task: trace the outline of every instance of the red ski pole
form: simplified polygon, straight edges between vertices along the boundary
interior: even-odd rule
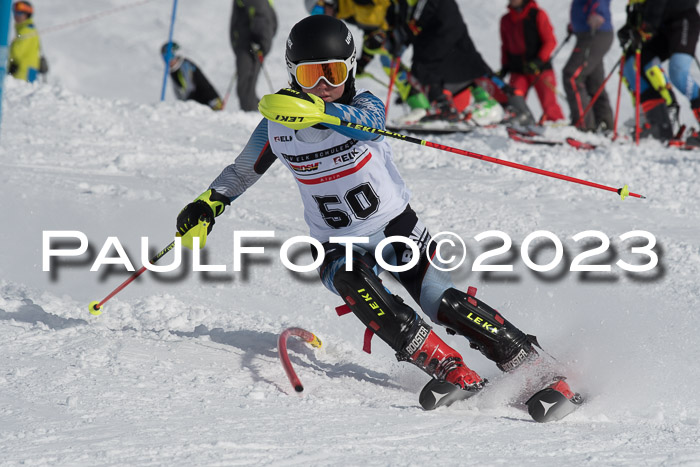
[[[604,80],[602,84],[591,99],[578,120],[575,125],[576,127],[580,127],[585,117],[604,90],[607,82],[621,63],[624,56],[622,56],[615,64],[612,69],[609,73]]]
[[[641,50],[638,46],[635,53],[635,64],[636,68],[635,85],[635,139],[636,145],[639,145],[640,133],[640,96],[641,74]]]
[[[621,58],[620,65],[619,80],[618,84],[617,97],[616,107],[614,121],[612,141],[615,141],[617,137],[617,126],[619,114],[619,110],[621,93],[621,88],[626,58],[624,52]]]
[[[600,189],[613,192],[619,194],[623,200],[628,196],[639,198],[645,198],[645,196],[635,193],[630,192],[627,184],[620,188],[615,188],[553,172],[537,168],[468,151],[448,146],[385,130],[365,126],[341,120],[336,117],[327,115],[323,122],[335,125],[344,126],[350,128],[397,139],[408,142],[438,149],[489,162],[514,168],[521,170],[567,181]]]
[[[324,113],[312,99],[298,99],[299,91],[288,89],[274,94],[263,96],[258,107],[263,116],[272,121],[277,121],[291,129],[299,129],[308,127],[319,123],[346,127],[352,129],[393,138],[423,146],[427,146],[473,158],[555,178],[596,188],[617,193],[623,200],[628,196],[644,198],[642,195],[630,192],[627,184],[620,188],[615,188],[572,177],[480,154],[435,143],[382,129],[367,126],[342,120],[338,117]]]
[[[101,314],[100,308],[109,300],[132,282],[148,269],[143,265],[139,270],[134,273],[101,301],[94,301],[89,304],[89,312],[96,316]],[[175,245],[175,240],[149,260],[149,264],[155,264],[158,260],[172,249]]]
[[[304,388],[299,378],[293,368],[287,352],[287,340],[289,336],[294,336],[299,337],[314,347],[317,348],[321,347],[322,343],[314,334],[301,328],[293,327],[284,330],[280,335],[278,339],[278,349],[280,360],[289,380],[296,392],[302,392]]]
[[[385,105],[385,115],[389,116],[388,115],[388,111],[394,85],[400,66],[401,61],[400,57],[395,57],[395,64],[392,70],[392,73],[388,89],[388,94],[387,99]]]
[[[180,232],[176,233],[176,237],[180,237],[182,240],[181,244],[186,247],[192,249],[194,248],[193,242],[196,237],[199,241],[198,248],[203,248],[206,243],[208,227],[210,223],[205,218],[201,218],[196,226],[192,228],[184,235],[180,235]],[[101,301],[94,301],[89,304],[89,312],[96,316],[102,313],[100,310],[105,303],[122,290],[147,270],[147,266],[142,266],[139,270],[134,273]],[[149,260],[149,264],[154,264],[167,253],[175,247],[175,240],[155,255]]]

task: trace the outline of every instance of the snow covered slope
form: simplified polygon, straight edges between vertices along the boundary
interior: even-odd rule
[[[171,2],[154,0],[84,24],[48,33],[42,38],[54,72],[49,83],[33,86],[7,79],[0,146],[0,360],[0,465],[342,465],[583,465],[700,465],[699,329],[700,225],[700,155],[668,149],[655,142],[610,144],[568,129],[548,129],[547,138],[577,136],[605,146],[593,151],[525,146],[512,142],[500,128],[468,135],[431,138],[442,143],[616,187],[626,184],[649,198],[621,200],[614,194],[392,140],[398,166],[413,193],[412,204],[432,232],[454,231],[468,243],[468,261],[454,276],[459,287],[478,286],[480,297],[541,342],[563,364],[574,387],[588,394],[588,403],[560,424],[535,425],[520,407],[509,405],[517,381],[499,378],[499,371],[461,338],[445,337],[476,371],[496,383],[472,400],[427,413],[419,409],[417,395],[427,378],[414,367],[396,362],[391,351],[375,338],[372,355],[361,352],[363,327],[353,316],[337,317],[333,308],[342,302],[324,289],[314,273],[292,274],[278,260],[282,241],[307,232],[293,179],[277,165],[218,219],[204,253],[207,263],[227,265],[226,273],[193,273],[189,254],[178,273],[144,275],[107,304],[101,317],[88,314],[87,303],[101,299],[129,275],[120,267],[89,271],[106,238],[116,235],[136,267],[141,265],[140,237],[147,236],[154,252],[171,242],[176,215],[237,155],[260,116],[230,108],[218,114],[193,103],[158,102],[162,72],[158,49],[167,36]],[[234,71],[227,36],[230,1],[181,2],[175,37],[222,91]],[[562,264],[550,273],[536,274],[520,259],[520,244],[537,229],[551,231],[566,248]],[[112,0],[35,1],[39,29],[135,2]],[[506,1],[473,8],[464,0],[460,4],[476,43],[491,64],[497,63],[497,23]],[[85,232],[91,247],[83,257],[60,259],[51,272],[42,272],[42,231],[77,230]],[[300,396],[292,390],[277,359],[277,335],[291,325],[315,332],[325,345],[317,351],[291,340],[289,354],[307,390]],[[511,252],[497,259],[514,265],[513,273],[480,273],[469,270],[476,256],[489,248],[472,237],[487,230],[502,230],[514,240]],[[611,239],[612,247],[593,261],[612,265],[612,273],[568,272],[573,258],[586,248],[570,237],[585,230],[599,230]],[[262,242],[267,253],[241,273],[232,271],[233,230],[274,230],[276,238]],[[283,44],[288,29],[305,14],[300,0],[277,0],[281,26],[267,65],[275,86],[284,85]],[[630,263],[646,263],[620,235],[637,229],[653,233],[660,264],[648,273],[627,273],[615,264],[620,258]],[[561,0],[542,0],[562,39],[567,16]],[[552,249],[530,250],[541,265],[553,258]],[[623,2],[615,1],[616,21],[622,21]],[[392,280],[385,281],[392,291],[407,296]],[[269,92],[262,77],[258,92]]]

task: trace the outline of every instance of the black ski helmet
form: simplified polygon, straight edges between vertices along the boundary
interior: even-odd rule
[[[355,81],[356,53],[353,35],[344,22],[333,17],[324,15],[313,15],[303,19],[293,26],[286,43],[286,51],[285,55],[290,86],[294,89],[304,91],[296,81],[293,65],[305,62],[315,62],[327,60],[345,60],[350,59],[351,63],[348,73],[348,77],[345,83],[345,90],[338,103],[349,104],[355,94]]]

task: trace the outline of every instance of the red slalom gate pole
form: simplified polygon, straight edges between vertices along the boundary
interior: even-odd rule
[[[293,368],[288,355],[287,346],[287,340],[289,336],[295,336],[300,338],[314,347],[317,348],[321,347],[322,343],[314,334],[301,328],[292,327],[284,330],[280,335],[278,339],[278,349],[280,360],[289,380],[296,392],[302,392],[304,389],[300,380]]]
[[[495,158],[469,151],[431,142],[406,135],[392,132],[387,130],[374,128],[341,120],[338,117],[328,117],[327,123],[333,124],[397,139],[408,142],[438,149],[485,161],[518,169],[525,171],[571,182],[613,192],[619,194],[623,200],[628,196],[639,198],[645,198],[645,196],[635,193],[630,192],[626,184],[621,188],[616,188],[580,179],[557,173],[521,164],[505,160]]]

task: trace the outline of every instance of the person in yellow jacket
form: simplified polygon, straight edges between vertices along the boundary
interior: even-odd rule
[[[32,5],[26,1],[19,1],[13,4],[13,12],[15,24],[16,35],[10,46],[8,72],[16,78],[30,82],[34,81],[39,77],[40,63],[40,42],[39,37],[32,19],[33,11]]]

